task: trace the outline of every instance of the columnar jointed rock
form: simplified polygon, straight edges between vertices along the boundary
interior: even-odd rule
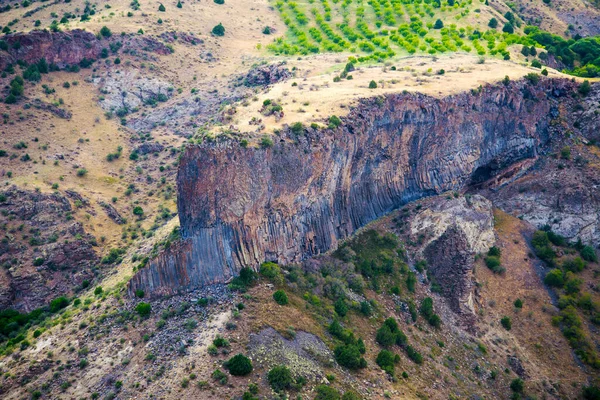
[[[572,93],[575,85],[567,81],[545,80],[534,86],[521,82],[485,88],[478,94],[466,93],[441,99],[418,94],[401,94],[366,99],[346,117],[343,125],[337,130],[309,130],[299,137],[287,132],[271,149],[244,148],[233,142],[188,147],[181,160],[178,175],[178,207],[184,244],[151,262],[130,281],[130,291],[142,287],[147,293],[183,290],[203,283],[228,279],[245,266],[256,267],[265,260],[290,263],[327,251],[360,227],[411,200],[449,190],[455,190],[469,183],[482,181],[523,159],[536,157],[553,135],[550,123],[559,97]]]
[[[411,236],[416,239],[421,237],[422,245],[415,255],[421,255],[427,260],[428,270],[435,282],[439,284],[443,295],[447,300],[452,310],[471,320],[474,315],[474,307],[472,274],[475,254],[487,252],[495,241],[492,205],[490,201],[478,195],[471,195],[448,199],[442,196],[426,200],[421,205],[421,211],[413,217],[410,223]]]

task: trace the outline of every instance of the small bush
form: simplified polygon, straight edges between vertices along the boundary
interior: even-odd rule
[[[242,354],[238,354],[228,360],[224,363],[224,367],[227,368],[231,375],[238,376],[243,376],[247,375],[251,373],[253,369],[252,363],[250,359]]]
[[[544,279],[544,283],[549,286],[554,287],[560,288],[564,286],[565,279],[564,278],[564,273],[560,269],[556,268],[547,273]]]
[[[268,279],[273,280],[277,279],[281,275],[281,271],[279,266],[275,263],[271,262],[266,262],[260,265],[259,274]]]
[[[337,362],[342,366],[353,370],[364,368],[367,366],[366,360],[362,357],[358,346],[351,344],[338,345],[334,350],[334,355]]]
[[[273,390],[277,392],[289,389],[293,383],[293,379],[290,370],[285,366],[281,365],[273,368],[269,371],[267,376],[269,384]]]
[[[138,314],[142,317],[146,317],[150,315],[151,310],[151,306],[149,303],[141,302],[139,303],[138,303],[135,309]]]
[[[393,376],[394,374],[394,364],[399,361],[399,357],[393,353],[385,349],[380,351],[376,359],[376,362],[384,371]]]
[[[371,81],[370,81],[369,85],[369,89],[376,89],[378,87],[376,82],[373,80]]]
[[[512,381],[510,385],[511,390],[515,393],[522,393],[524,389],[524,382],[522,379],[518,378],[517,378],[513,380]]]
[[[336,128],[341,125],[342,122],[340,118],[334,115],[331,115],[329,119],[329,127],[332,129]]]
[[[591,89],[590,81],[586,80],[582,83],[581,83],[578,89],[578,91],[581,95],[586,96],[590,93]]]
[[[288,304],[288,297],[284,290],[278,290],[273,294],[273,298],[278,304],[283,306]]]
[[[510,331],[512,327],[512,322],[510,317],[506,316],[504,316],[500,321],[502,326],[508,331]]]
[[[100,35],[103,37],[108,38],[112,36],[112,33],[108,27],[104,26],[103,26],[100,31]]]
[[[316,400],[339,400],[341,399],[340,394],[337,390],[333,388],[326,385],[320,385],[316,387],[317,396],[313,399]]]
[[[215,339],[213,341],[213,345],[217,347],[218,348],[225,347],[229,347],[229,345],[230,345],[228,340],[224,338],[219,335],[217,335]]]
[[[50,302],[50,311],[54,313],[68,306],[70,302],[66,297],[62,296],[55,299]]]
[[[523,303],[521,299],[519,299],[519,298],[515,300],[514,305],[515,308],[520,309],[523,307]]]
[[[592,262],[597,262],[598,260],[596,253],[594,248],[588,245],[588,246],[583,247],[583,248],[580,252],[582,258],[587,261]]]
[[[213,26],[212,33],[213,35],[218,36],[224,36],[225,32],[225,29],[221,23],[219,23],[219,24],[214,27]]]

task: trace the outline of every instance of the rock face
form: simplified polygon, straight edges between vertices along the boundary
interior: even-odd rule
[[[307,130],[300,137],[285,131],[279,142],[269,149],[245,148],[234,142],[188,147],[181,160],[178,175],[178,206],[183,241],[138,272],[130,282],[130,291],[140,288],[149,293],[169,293],[212,282],[227,280],[245,266],[256,267],[265,260],[288,264],[327,251],[365,224],[412,200],[479,183],[500,175],[522,160],[535,159],[558,131],[549,123],[560,115],[559,101],[567,102],[576,87],[570,81],[544,80],[535,86],[522,82],[484,88],[477,94],[466,93],[441,99],[418,94],[401,94],[366,99],[345,118],[342,126],[334,130]]]
[[[412,238],[422,238],[421,255],[427,260],[428,270],[435,281],[440,285],[443,295],[447,300],[452,310],[468,318],[474,317],[474,310],[472,274],[475,254],[486,252],[495,243],[495,237],[493,223],[492,203],[481,196],[477,195],[446,199],[442,197],[437,197],[420,204],[424,208],[410,221],[410,231]]]
[[[2,38],[9,44],[9,51],[0,51],[0,69],[4,69],[9,64],[15,63],[18,60],[22,60],[28,63],[33,63],[38,61],[44,57],[49,64],[54,63],[61,67],[68,65],[77,64],[84,59],[97,59],[103,47],[98,39],[92,33],[78,29],[63,32],[33,31],[26,33],[19,33],[6,35]]]
[[[24,311],[30,311],[46,304],[51,300],[61,295],[68,294],[85,280],[90,280],[94,277],[90,268],[99,260],[93,247],[95,240],[92,236],[85,233],[81,224],[70,220],[69,215],[73,210],[68,199],[58,193],[46,194],[22,190],[14,187],[0,193],[4,201],[0,202],[0,223],[5,229],[0,247],[0,297],[0,309],[13,308]]]
[[[289,78],[293,75],[286,66],[285,68],[285,63],[281,63],[261,66],[251,69],[246,75],[243,80],[244,85],[249,87],[256,86],[261,86],[273,84]]]

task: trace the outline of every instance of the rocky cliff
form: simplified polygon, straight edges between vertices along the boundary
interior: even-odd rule
[[[130,291],[140,288],[149,293],[167,293],[230,278],[244,266],[256,267],[265,260],[292,263],[334,248],[338,242],[369,222],[412,200],[515,173],[514,166],[527,159],[535,159],[565,127],[553,123],[565,111],[558,103],[569,102],[576,88],[574,83],[562,80],[544,80],[536,85],[524,82],[485,87],[472,92],[438,99],[420,94],[401,94],[365,99],[344,118],[344,123],[336,129],[308,129],[299,135],[284,131],[274,146],[268,149],[244,148],[231,141],[187,147],[181,161],[178,174],[178,203],[183,241],[151,262],[130,281]]]
[[[103,47],[100,41],[92,33],[78,29],[65,32],[33,31],[28,33],[17,33],[4,36],[3,39],[8,45],[8,51],[0,51],[0,69],[4,69],[8,65],[20,60],[30,63],[38,62],[43,57],[50,64],[56,64],[60,67],[77,64],[84,59],[94,60],[98,58]]]

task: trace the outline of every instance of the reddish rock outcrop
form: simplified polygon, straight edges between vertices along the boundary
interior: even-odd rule
[[[93,33],[78,29],[62,32],[40,31],[33,31],[26,33],[18,33],[3,36],[3,40],[7,42],[9,46],[8,51],[0,51],[0,69],[4,69],[9,64],[15,63],[18,60],[22,60],[28,63],[33,63],[38,61],[44,57],[49,64],[55,64],[61,67],[68,65],[77,64],[84,59],[97,59],[103,46]]]
[[[439,99],[419,94],[400,94],[365,99],[345,118],[343,126],[334,130],[308,130],[298,137],[287,131],[271,149],[244,148],[233,142],[188,147],[181,160],[178,175],[178,206],[183,242],[162,255],[136,274],[130,282],[130,291],[142,289],[149,293],[169,293],[216,281],[226,281],[245,266],[256,267],[265,260],[288,264],[327,251],[365,224],[412,200],[487,180],[522,160],[536,158],[558,131],[550,123],[560,112],[557,103],[567,101],[576,88],[574,83],[564,80],[544,80],[535,86],[522,82],[486,87],[477,93],[466,93]]]

